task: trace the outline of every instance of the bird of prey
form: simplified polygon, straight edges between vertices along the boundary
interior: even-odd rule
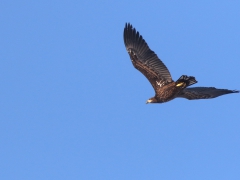
[[[149,99],[148,99],[146,103],[162,103],[167,102],[175,98],[180,97],[185,98],[190,100],[197,99],[205,99],[214,98],[226,94],[233,93],[237,93],[240,91],[234,90],[223,89],[219,89],[212,87],[197,87],[189,88],[187,87],[197,83],[196,79],[192,76],[182,75],[177,81],[173,81],[171,75],[169,71],[165,65],[158,57],[149,47],[143,38],[130,23],[126,23],[124,30],[124,44],[132,62],[133,66],[141,72],[149,81],[153,87],[155,91],[155,96]]]

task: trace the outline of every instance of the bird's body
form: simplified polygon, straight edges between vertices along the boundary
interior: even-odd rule
[[[213,98],[222,95],[230,93],[236,93],[240,91],[238,91],[223,89],[218,89],[211,87],[204,87],[186,88],[196,83],[195,77],[191,76],[182,75],[176,82],[172,80],[171,74],[167,68],[164,64],[151,49],[150,49],[145,41],[139,33],[129,23],[125,25],[124,34],[124,42],[129,55],[134,67],[140,71],[149,81],[153,87],[155,91],[155,96],[149,99],[146,103],[161,103],[169,101],[177,97],[181,97],[189,99],[202,99]]]
[[[157,83],[159,87],[157,88],[156,89],[156,93],[155,97],[151,98],[152,101],[150,102],[157,102],[161,103],[169,101],[177,97],[178,94],[185,88],[197,82],[194,77],[190,76],[190,77],[183,75],[176,82],[172,81],[172,82],[165,85],[161,87],[161,84],[159,83]]]

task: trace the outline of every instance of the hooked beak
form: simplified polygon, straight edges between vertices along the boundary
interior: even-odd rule
[[[146,101],[146,104],[151,103],[153,101],[149,99]]]

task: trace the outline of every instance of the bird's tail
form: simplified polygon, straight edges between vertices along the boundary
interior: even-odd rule
[[[191,76],[182,75],[176,82],[176,86],[179,87],[185,88],[194,84],[198,82],[195,80],[195,77]]]

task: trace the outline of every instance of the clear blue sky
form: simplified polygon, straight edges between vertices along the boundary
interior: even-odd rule
[[[17,1],[1,0],[0,5],[0,127],[0,180],[7,180],[51,180],[55,179],[62,180],[121,180],[125,179],[147,180],[174,180],[178,179],[189,180],[240,180],[240,94],[225,95],[215,99],[190,101],[185,99],[178,99],[162,104],[145,104],[146,100],[154,95],[154,91],[145,77],[133,67],[123,43],[123,29],[126,22],[132,23],[169,69],[175,81],[183,74],[195,76],[198,82],[195,86],[203,86],[232,89],[240,89],[240,20],[240,2],[234,1],[174,1],[99,1]]]

